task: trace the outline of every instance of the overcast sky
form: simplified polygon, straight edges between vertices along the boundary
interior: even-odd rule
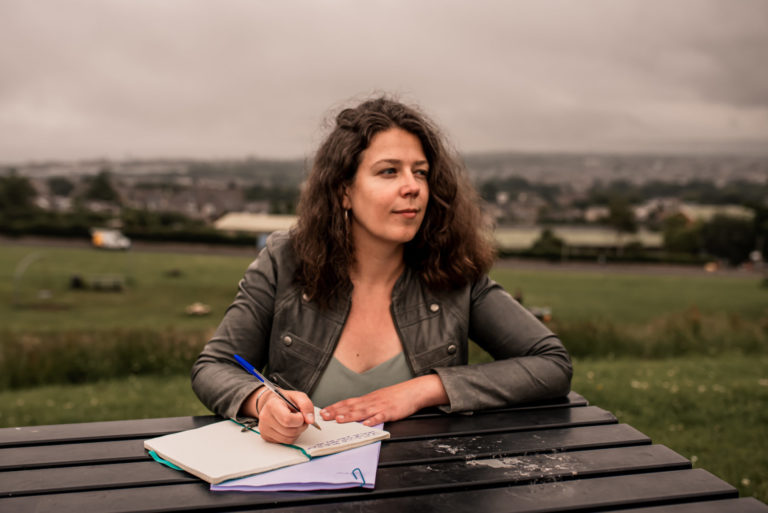
[[[324,133],[323,122],[338,109],[378,91],[393,93],[406,102],[419,104],[443,128],[459,151],[727,151],[768,153],[768,0],[537,0],[533,1],[365,0],[0,0],[0,162],[49,159],[187,157],[203,158],[302,157],[312,153]]]

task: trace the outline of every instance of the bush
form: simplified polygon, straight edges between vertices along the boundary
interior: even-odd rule
[[[623,357],[662,358],[697,355],[712,356],[730,354],[755,355],[768,353],[768,313],[757,322],[748,322],[735,313],[703,316],[695,306],[684,311],[667,314],[643,325],[627,324],[606,320],[553,321],[550,326],[566,344],[571,355],[584,358]]]
[[[203,332],[182,332],[171,329],[162,330],[140,329],[112,329],[97,331],[84,331],[74,330],[53,332],[19,333],[6,330],[0,333],[0,389],[12,389],[56,383],[82,383],[140,374],[187,374],[209,336]]]

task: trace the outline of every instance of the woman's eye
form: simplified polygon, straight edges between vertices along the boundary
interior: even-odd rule
[[[388,175],[392,175],[397,173],[397,170],[394,168],[387,168],[380,171],[381,174]]]
[[[429,171],[425,169],[415,170],[415,174],[425,177],[427,177],[429,173]]]

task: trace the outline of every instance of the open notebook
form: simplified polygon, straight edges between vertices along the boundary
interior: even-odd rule
[[[231,420],[226,420],[202,427],[144,441],[144,447],[161,458],[210,483],[219,483],[226,480],[259,473],[308,461],[312,458],[339,452],[389,438],[389,432],[355,423],[340,424],[333,421],[323,421],[316,409],[315,417],[322,429],[308,427],[292,445],[268,443],[262,439],[257,428],[244,431],[241,425]]]

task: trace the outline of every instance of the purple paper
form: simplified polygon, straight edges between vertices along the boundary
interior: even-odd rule
[[[314,458],[310,461],[258,474],[211,485],[211,491],[296,491],[336,489],[357,487],[370,488],[374,487],[381,442],[376,442],[367,445],[326,456]]]

